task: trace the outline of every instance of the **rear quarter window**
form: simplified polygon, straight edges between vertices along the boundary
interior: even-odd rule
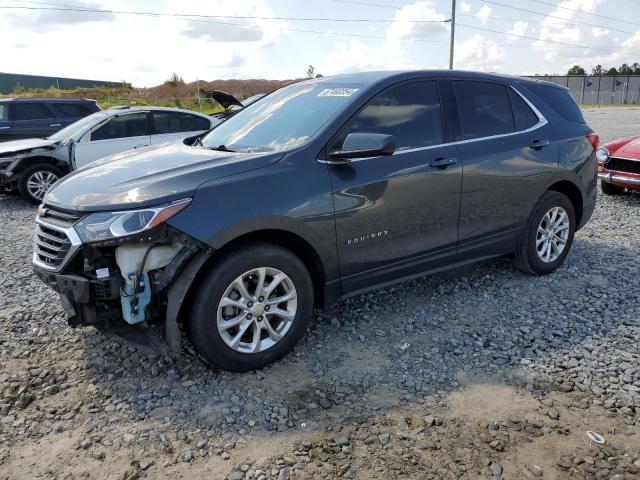
[[[6,105],[0,104],[0,121],[8,121],[8,106]]]
[[[539,97],[551,108],[567,120],[576,123],[587,124],[579,107],[574,100],[569,91],[563,88],[558,88],[553,86],[541,84],[527,84],[527,88]]]

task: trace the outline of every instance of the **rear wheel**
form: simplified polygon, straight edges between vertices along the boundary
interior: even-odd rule
[[[64,172],[60,169],[52,165],[46,164],[39,164],[28,168],[21,172],[18,182],[18,188],[21,196],[30,202],[36,205],[42,203],[45,195],[57,180],[64,176]]]
[[[289,251],[279,246],[265,243],[251,245],[235,251],[216,264],[203,281],[196,296],[188,323],[189,336],[195,348],[212,366],[227,370],[244,371],[258,369],[279,359],[296,345],[306,330],[313,308],[313,286],[309,273],[301,260]]]
[[[575,229],[575,214],[573,205],[567,196],[561,193],[553,191],[547,191],[542,196],[534,208],[530,216],[514,255],[514,265],[526,274],[539,275],[551,273],[561,265],[568,254],[572,245]]]
[[[602,181],[601,184],[601,191],[606,195],[611,196],[620,195],[624,193],[624,187],[622,187],[615,185],[611,183]]]

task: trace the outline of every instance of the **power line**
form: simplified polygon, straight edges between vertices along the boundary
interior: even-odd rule
[[[78,7],[62,4],[54,4],[43,2],[12,0],[16,2],[43,5],[56,5],[49,7],[19,6],[3,6],[0,8],[11,9],[38,10],[49,10],[94,13],[101,13],[124,14],[146,16],[169,17],[186,18],[190,20],[196,18],[228,19],[251,20],[284,21],[304,21],[327,22],[365,22],[392,23],[396,22],[407,23],[446,23],[450,20],[404,20],[361,18],[295,17],[274,17],[242,15],[219,15],[187,14],[154,12],[140,11],[124,11],[101,9]]]
[[[216,20],[210,18],[231,18],[246,19],[246,17],[222,16],[210,16],[199,14],[183,14],[137,11],[123,11],[104,9],[100,9],[61,7],[39,7],[17,6],[0,6],[0,9],[12,9],[45,10],[102,13],[157,17],[169,17],[187,21],[217,24],[246,28],[264,28],[258,25],[227,22]],[[534,37],[515,34],[470,25],[458,24],[463,27],[538,41],[548,43],[556,44],[564,48],[576,48],[596,50],[612,53],[619,53],[638,54],[634,52],[620,52],[600,48],[542,39]],[[284,27],[277,26],[277,30],[301,33],[308,33],[329,36],[382,39],[386,40],[387,36],[350,33],[332,32]],[[427,39],[419,37],[404,37],[399,40],[439,44],[448,44],[448,42]],[[492,43],[483,45],[490,46],[494,45],[509,47],[524,47],[524,45],[516,45]],[[358,0],[334,0],[346,3],[352,3]],[[45,2],[28,2],[33,3],[52,5]],[[264,17],[264,19],[274,20],[274,17]],[[369,4],[375,6],[383,6],[380,4]],[[361,5],[366,2],[357,2]],[[442,23],[447,21],[438,21]]]
[[[511,33],[480,27],[462,24],[459,23],[456,25],[472,29],[516,37],[534,40],[558,45],[567,46],[589,50],[596,50],[611,53],[621,53],[633,55],[640,55],[638,52],[618,51],[596,47],[575,44],[564,42],[542,39],[530,36]]]
[[[586,11],[571,8],[562,6],[549,2],[542,0],[529,0],[535,3],[539,3],[561,9],[579,13],[593,16],[624,23],[640,26],[640,23],[630,21],[617,18],[589,12],[584,12]]]
[[[548,14],[505,4],[491,0],[480,0],[483,2],[515,10],[531,13],[549,18],[551,18],[566,21],[571,24],[578,24],[620,32],[629,34],[634,35],[636,32],[629,31],[617,29],[612,27],[594,24],[577,20],[560,17]],[[533,23],[544,23],[542,22],[530,22]]]

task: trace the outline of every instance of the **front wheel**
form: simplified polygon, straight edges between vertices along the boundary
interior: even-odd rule
[[[532,211],[522,235],[513,258],[515,266],[523,272],[534,275],[541,275],[551,273],[561,265],[567,256],[572,245],[575,229],[575,214],[573,205],[567,196],[561,193],[553,191],[547,191],[542,196]]]
[[[39,164],[28,168],[21,173],[18,182],[18,188],[21,196],[30,202],[37,205],[42,203],[45,195],[57,180],[64,176],[64,172],[60,169],[52,165],[46,164]]]
[[[296,345],[306,330],[313,308],[313,284],[307,269],[300,259],[288,250],[276,245],[261,243],[240,248],[227,255],[213,267],[199,287],[187,326],[191,341],[198,352],[214,367],[239,372],[261,368],[281,358]]]

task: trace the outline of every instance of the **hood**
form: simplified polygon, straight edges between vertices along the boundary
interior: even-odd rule
[[[640,137],[638,137],[625,144],[616,151],[616,155],[624,156],[628,156],[632,158],[636,158],[640,159]]]
[[[218,90],[213,90],[209,91],[204,91],[205,96],[214,100],[222,106],[226,110],[233,106],[243,107],[242,103],[229,93]]]
[[[94,211],[129,209],[154,205],[192,196],[199,185],[212,180],[268,166],[278,161],[283,153],[239,153],[215,151],[199,147],[189,147],[180,142],[155,145],[144,149],[130,151],[107,157],[92,163],[58,181],[45,197],[44,202],[49,205],[71,210]]]
[[[4,157],[26,152],[38,148],[52,148],[60,142],[47,139],[32,138],[30,139],[24,139],[5,142],[0,143],[0,156]]]

